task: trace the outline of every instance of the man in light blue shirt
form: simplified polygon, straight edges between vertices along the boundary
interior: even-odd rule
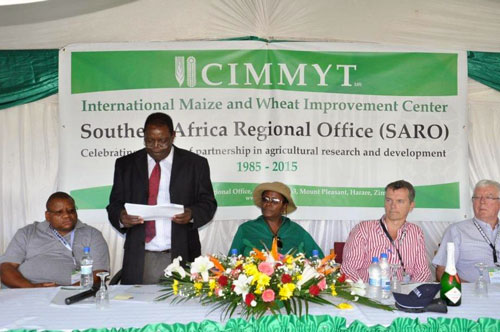
[[[439,281],[444,272],[446,263],[446,243],[451,242],[455,242],[455,261],[457,272],[462,281],[469,282],[474,282],[479,277],[479,273],[474,264],[481,262],[486,264],[491,267],[495,266],[495,263],[500,263],[500,244],[498,230],[498,214],[500,210],[500,183],[490,180],[481,180],[476,184],[472,198],[474,214],[474,218],[455,223],[449,226],[445,232],[439,249],[432,262],[436,267],[436,276]],[[485,274],[486,279],[490,279],[486,272]]]

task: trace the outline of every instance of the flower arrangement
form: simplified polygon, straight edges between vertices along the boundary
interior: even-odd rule
[[[165,277],[162,281],[164,294],[156,299],[163,300],[174,296],[173,303],[177,303],[198,297],[202,304],[212,304],[215,309],[223,308],[222,316],[231,317],[238,307],[242,308],[241,316],[248,317],[253,316],[257,318],[269,311],[274,314],[279,314],[282,307],[290,314],[302,315],[304,310],[307,315],[309,303],[335,306],[340,309],[348,309],[353,307],[348,303],[335,304],[324,298],[327,294],[350,301],[386,310],[395,310],[390,306],[384,305],[364,297],[366,291],[362,282],[353,283],[340,274],[339,265],[335,263],[333,254],[321,260],[308,260],[302,253],[295,256],[278,254],[276,240],[269,251],[254,249],[250,257],[229,257],[221,255],[205,256],[198,257],[190,265],[190,269],[185,269],[180,265],[181,257],[176,258],[165,270]]]

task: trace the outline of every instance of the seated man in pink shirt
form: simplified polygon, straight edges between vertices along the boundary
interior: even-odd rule
[[[387,253],[389,264],[401,264],[398,273],[398,279],[405,281],[420,282],[431,281],[431,274],[425,251],[425,245],[423,233],[420,227],[405,220],[414,207],[415,190],[412,185],[404,180],[400,180],[387,185],[385,189],[385,215],[377,220],[362,221],[353,228],[349,235],[343,251],[343,263],[341,269],[348,279],[355,281],[361,278],[364,282],[368,282],[368,268],[374,256],[380,257],[381,253]]]

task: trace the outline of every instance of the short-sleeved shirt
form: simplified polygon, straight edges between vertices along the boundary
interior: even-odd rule
[[[494,266],[493,255],[492,249],[475,226],[472,219],[468,219],[449,225],[443,236],[439,249],[432,262],[433,265],[446,266],[447,258],[447,242],[455,242],[455,261],[456,267],[459,277],[468,282],[474,282],[479,277],[479,273],[474,264],[480,262],[486,263],[489,266]],[[500,240],[497,234],[499,229],[498,224],[494,229],[487,223],[475,218],[478,224],[482,229],[492,244],[496,244],[497,255],[500,259]],[[488,272],[483,275],[489,280]]]
[[[274,235],[262,215],[256,219],[248,221],[240,225],[235,235],[230,249],[237,249],[239,254],[246,256],[255,248],[261,250],[266,248],[271,250]],[[282,220],[282,224],[279,229],[277,235],[281,239],[283,247],[278,252],[285,254],[293,251],[296,253],[303,253],[308,257],[312,257],[312,250],[318,250],[320,259],[324,257],[322,250],[316,243],[309,233],[299,225],[283,215]]]
[[[83,247],[90,246],[90,253],[93,260],[93,270],[109,270],[109,254],[108,247],[100,231],[78,220],[75,226],[72,250],[71,252],[54,234],[48,221],[35,222],[18,230],[4,253],[0,258],[0,263],[8,262],[20,264],[18,269],[21,274],[32,283],[55,282],[60,285],[71,285],[71,272],[80,269],[80,262],[83,255]],[[64,237],[68,244],[71,244],[71,232]]]
[[[420,227],[414,224],[407,222],[398,230],[396,239],[393,241],[393,245],[381,227],[380,220],[361,221],[351,231],[344,247],[343,252],[343,260],[341,271],[350,279],[354,281],[360,279],[367,283],[368,279],[368,269],[371,263],[372,257],[379,257],[383,253],[388,253],[388,264],[403,264],[406,272],[411,278],[412,282],[425,282],[431,280],[431,274],[428,261],[426,256],[424,236]],[[397,273],[400,280],[403,278],[404,269],[400,267]],[[400,261],[396,248],[399,250],[403,262]],[[382,217],[383,222],[385,223],[385,217]]]

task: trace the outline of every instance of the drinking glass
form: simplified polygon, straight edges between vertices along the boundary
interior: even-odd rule
[[[484,272],[488,266],[487,264],[481,262],[474,264],[477,269],[478,269],[479,273],[479,278],[476,280],[475,285],[475,291],[476,295],[480,297],[484,297],[488,295],[488,285],[487,281],[484,276]]]
[[[109,274],[108,272],[101,272],[97,273],[97,275],[100,279],[101,281],[101,285],[99,289],[96,294],[96,307],[99,309],[104,309],[108,307],[109,307],[109,293],[106,284],[106,277],[110,275]]]
[[[394,293],[400,293],[401,291],[401,283],[398,279],[397,274],[398,271],[401,266],[400,264],[390,264],[391,272],[392,272],[391,281],[391,292]]]

